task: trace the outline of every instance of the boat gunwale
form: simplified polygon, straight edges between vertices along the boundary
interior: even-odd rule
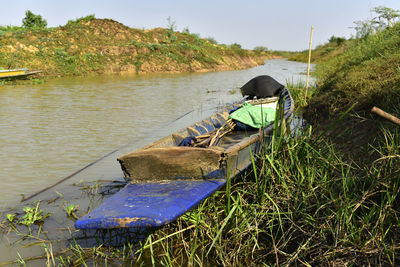
[[[185,138],[185,136],[191,135],[189,128],[195,128],[195,126],[209,120],[213,117],[222,117],[226,122],[229,109],[239,104],[237,103],[225,107],[224,110],[207,118],[193,124],[166,136],[144,147],[125,154],[117,158],[123,170],[125,178],[131,180],[136,179],[143,180],[147,180],[147,178],[141,177],[137,172],[143,167],[140,167],[134,163],[131,167],[129,162],[137,162],[137,160],[142,153],[146,153],[146,151],[151,151],[150,154],[157,158],[159,153],[155,149],[163,149],[163,151],[168,151],[174,148],[180,147],[176,138]],[[265,136],[273,130],[275,125],[275,121],[272,121],[269,125],[258,131],[256,131],[249,135],[248,136],[246,131],[241,140],[225,147],[215,146],[222,148],[221,155],[220,170],[226,169],[227,166],[223,163],[239,154],[241,151],[254,144],[262,143],[261,136],[259,135]],[[285,120],[290,117],[294,109],[294,102],[288,89],[284,87],[279,96],[277,102],[283,103],[284,114],[282,120]],[[148,173],[149,168],[144,168],[144,173]],[[190,147],[185,147],[186,149],[197,148],[188,146]],[[205,150],[211,149],[213,147],[206,147]],[[224,124],[219,119],[218,124]],[[132,176],[132,172],[135,173],[136,177]],[[215,129],[218,129],[216,125],[214,123]],[[202,179],[208,175],[203,175]],[[171,178],[165,178],[169,180]]]
[[[225,150],[225,154],[229,156],[230,155],[235,154],[239,151],[250,145],[254,144],[256,142],[260,139],[260,132],[259,132],[252,135],[238,143]],[[292,114],[294,110],[293,100],[289,90],[286,88],[282,89],[286,91],[291,102],[291,104],[289,110],[285,112],[284,116],[284,120],[288,119]],[[272,131],[274,127],[274,123],[271,123],[271,124],[267,126],[262,130],[263,134],[267,134],[271,132]],[[282,93],[284,93],[283,90]]]
[[[224,107],[224,110],[218,112],[208,117],[203,119],[183,128],[176,131],[170,134],[133,151],[132,151],[120,156],[122,157],[132,152],[137,151],[153,148],[157,145],[170,138],[174,138],[172,135],[187,131],[188,128],[191,128],[200,123],[209,119],[214,116],[223,116],[222,114],[228,111],[229,113],[229,108],[236,106],[241,105],[246,102],[243,98],[242,100]],[[240,145],[243,148],[256,142],[259,138],[259,132],[249,136],[240,142],[236,144],[232,145],[232,147],[226,149],[224,153],[227,154],[233,154],[239,150],[233,148]],[[286,113],[285,111],[284,119],[287,119],[292,113],[294,109],[293,100],[289,91],[286,87],[281,92],[282,95],[286,90],[290,98],[291,103],[290,108]],[[271,123],[263,129],[264,134],[268,133],[274,128],[274,123]],[[280,97],[272,96],[274,97],[266,98],[264,99],[272,99],[276,98],[278,102]],[[169,147],[174,147],[172,146],[162,146],[166,148]],[[211,130],[207,133],[212,132]],[[270,102],[275,102],[274,100]],[[219,128],[215,128],[215,130]]]

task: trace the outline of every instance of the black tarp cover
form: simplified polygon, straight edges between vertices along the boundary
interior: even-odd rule
[[[285,86],[281,84],[271,77],[267,75],[262,75],[254,78],[249,81],[244,85],[240,88],[243,96],[248,96],[251,98],[255,97],[260,98],[271,97],[277,95],[284,87]]]

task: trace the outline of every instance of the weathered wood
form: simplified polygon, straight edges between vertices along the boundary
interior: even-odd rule
[[[375,106],[371,109],[371,112],[393,123],[400,126],[400,119],[380,109]]]
[[[125,176],[131,178],[139,179],[160,180],[182,178],[181,177],[202,179],[208,174],[221,168],[222,161],[223,149],[216,147],[209,148],[181,147],[151,148],[135,151],[118,158]]]
[[[271,103],[276,102],[278,101],[278,97],[268,97],[270,98],[265,98],[253,100],[249,101],[248,103],[252,105],[258,105]],[[240,106],[242,105],[241,103]]]
[[[228,156],[235,154],[236,154],[241,150],[260,140],[260,136],[259,134],[255,134],[245,139],[244,140],[237,144],[229,148],[225,151],[225,154]]]

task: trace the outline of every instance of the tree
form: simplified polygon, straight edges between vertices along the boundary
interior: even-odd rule
[[[379,7],[372,8],[370,12],[376,13],[377,16],[370,20],[362,20],[354,21],[355,27],[351,27],[356,30],[356,38],[363,38],[371,34],[375,34],[375,33],[384,29],[388,27],[391,27],[400,16],[400,10],[394,10],[390,8],[382,6],[377,6]]]
[[[400,11],[398,10],[394,10],[390,8],[382,6],[379,6],[372,9],[370,10],[373,12],[377,14],[378,16],[374,18],[374,22],[379,25],[383,25],[383,27],[390,27],[394,24],[395,20],[399,18],[400,16]]]
[[[45,28],[47,25],[47,21],[44,19],[43,19],[41,15],[36,15],[29,10],[28,9],[25,13],[26,17],[22,20],[23,25],[22,25],[23,27],[28,29],[37,28]]]
[[[170,16],[169,18],[168,16],[167,20],[168,24],[167,25],[167,29],[169,29],[171,31],[176,31],[177,27],[176,25],[176,21],[173,21]]]
[[[356,38],[364,38],[371,34],[373,34],[376,32],[376,28],[374,27],[374,23],[371,22],[373,21],[367,20],[360,20],[352,22],[357,26],[351,27],[354,28],[356,31]]]

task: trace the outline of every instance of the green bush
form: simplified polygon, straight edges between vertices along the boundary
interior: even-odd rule
[[[242,49],[241,45],[237,43],[234,43],[229,46],[231,49]]]
[[[77,25],[78,24],[82,21],[88,22],[89,21],[96,19],[95,14],[90,14],[90,15],[76,19],[77,20],[70,20],[67,22],[67,26]]]
[[[346,41],[346,38],[342,37],[338,37],[332,36],[329,40],[330,43],[337,43],[335,44],[340,45]]]
[[[264,46],[257,46],[252,49],[256,52],[268,52],[268,48]]]
[[[44,19],[43,19],[41,15],[36,15],[29,10],[27,10],[25,14],[27,16],[23,19],[22,24],[23,22],[23,27],[28,29],[37,28],[46,28],[47,26],[47,21]]]
[[[204,39],[208,40],[211,44],[218,44],[218,42],[212,37],[208,37]]]

